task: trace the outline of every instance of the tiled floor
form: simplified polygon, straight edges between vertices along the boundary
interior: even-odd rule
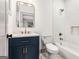
[[[50,59],[48,57],[43,55],[44,54],[40,54],[40,59]],[[64,59],[59,55],[57,55],[56,59]]]

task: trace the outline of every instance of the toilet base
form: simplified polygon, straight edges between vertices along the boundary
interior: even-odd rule
[[[48,59],[58,59],[57,55],[58,56],[59,55],[55,54],[49,54],[48,57]]]

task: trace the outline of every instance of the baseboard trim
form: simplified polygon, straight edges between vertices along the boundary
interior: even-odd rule
[[[8,57],[6,56],[0,56],[0,59],[8,59]]]

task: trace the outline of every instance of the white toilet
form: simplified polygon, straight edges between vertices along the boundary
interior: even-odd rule
[[[57,56],[59,51],[58,47],[54,45],[51,43],[47,43],[46,46],[46,48],[49,54],[48,55],[48,59],[57,59]]]

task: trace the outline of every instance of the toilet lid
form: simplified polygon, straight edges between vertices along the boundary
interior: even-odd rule
[[[58,50],[58,48],[54,45],[52,43],[48,43],[47,45],[46,43],[46,47],[51,50]]]

